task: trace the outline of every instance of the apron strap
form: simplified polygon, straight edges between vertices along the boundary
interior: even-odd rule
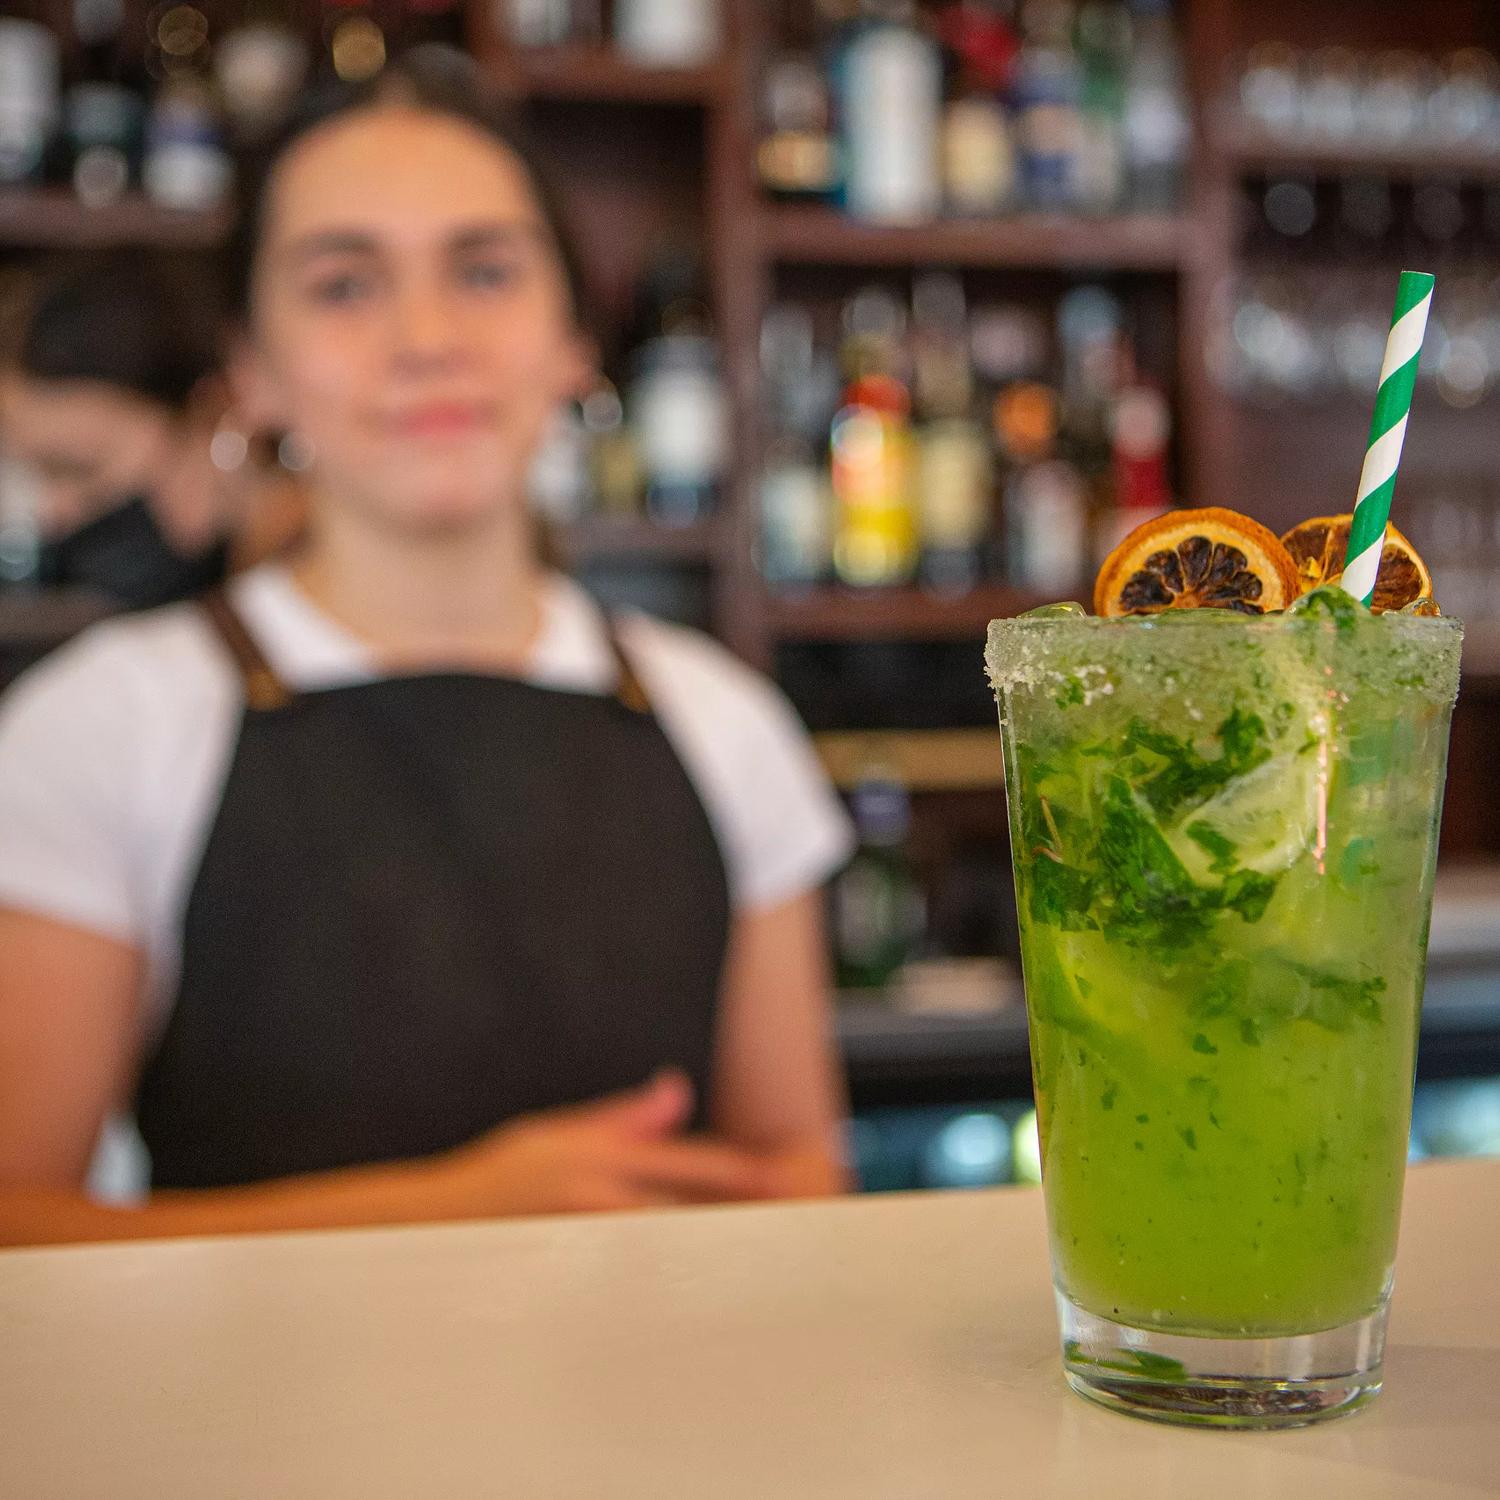
[[[242,678],[249,708],[265,711],[288,707],[295,695],[276,673],[222,589],[212,589],[199,597],[199,606],[231,656]],[[606,614],[604,621],[606,639],[617,669],[615,698],[632,713],[646,715],[652,712],[651,702],[620,639],[616,619]]]
[[[603,622],[609,647],[617,668],[617,678],[614,696],[618,702],[633,713],[647,715],[652,712],[651,702],[620,640],[617,621],[613,615],[606,614]]]
[[[248,705],[251,709],[263,711],[285,708],[293,701],[293,694],[273,669],[222,589],[213,589],[200,596],[198,603],[209,623],[230,654],[242,678]]]

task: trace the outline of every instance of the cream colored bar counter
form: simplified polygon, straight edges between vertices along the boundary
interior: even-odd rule
[[[928,1500],[1034,1496],[1420,1500],[1500,1494],[1500,1162],[1422,1166],[1409,1181],[1386,1392],[1371,1409],[1317,1429],[1271,1435],[1170,1430],[1091,1408],[1063,1387],[1054,1335],[1040,1195],[1022,1190],[790,1206],[0,1254],[0,1496],[13,1500],[441,1497],[504,1497],[508,1500],[802,1500],[802,1496]]]

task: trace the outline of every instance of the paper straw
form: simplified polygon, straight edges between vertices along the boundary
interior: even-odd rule
[[[1368,606],[1375,588],[1415,382],[1419,357],[1436,279],[1427,273],[1403,271],[1400,276],[1349,538],[1342,580],[1343,589]]]

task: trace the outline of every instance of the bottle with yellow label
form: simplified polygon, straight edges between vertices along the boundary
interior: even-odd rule
[[[918,556],[918,530],[909,393],[899,379],[876,373],[855,381],[846,392],[843,405],[833,421],[830,437],[833,486],[838,514],[834,553],[835,570],[841,581],[861,588],[901,584],[913,578]]]

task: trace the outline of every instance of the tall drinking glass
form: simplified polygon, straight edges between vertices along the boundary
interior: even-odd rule
[[[1285,615],[1250,617],[1222,611],[1171,611],[1148,619],[1090,619],[1070,605],[991,625],[986,660],[999,699],[1050,1244],[1067,1380],[1091,1400],[1159,1420],[1242,1427],[1295,1426],[1355,1408],[1378,1392],[1405,1163],[1415,1051],[1450,718],[1458,682],[1461,627],[1453,620],[1364,613],[1345,597],[1324,595]]]

